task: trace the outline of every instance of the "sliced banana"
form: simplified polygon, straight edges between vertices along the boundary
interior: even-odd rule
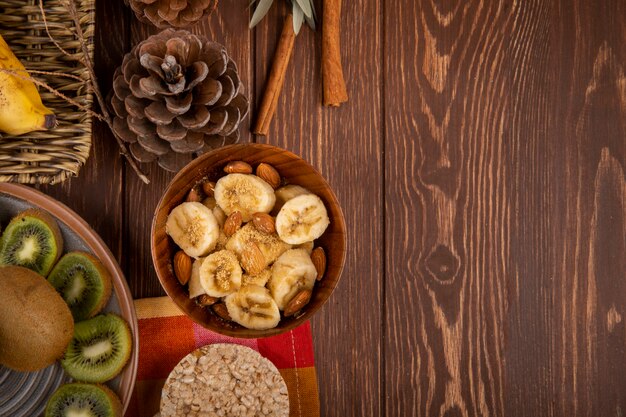
[[[229,239],[229,237],[225,234],[223,230],[220,230],[219,236],[217,241],[216,243],[215,250],[218,251],[225,249],[226,249],[226,245]]]
[[[217,203],[223,210],[228,215],[235,211],[240,211],[244,222],[250,221],[254,213],[258,212],[269,213],[272,209],[276,199],[273,188],[266,182],[260,178],[254,175],[240,174],[229,174],[219,179],[216,184],[214,195]]]
[[[244,273],[242,277],[242,287],[248,285],[257,285],[263,287],[267,284],[271,276],[271,269],[267,268],[258,274],[254,275],[246,274]]]
[[[258,246],[266,261],[266,266],[274,262],[277,258],[292,246],[280,240],[276,234],[269,234],[259,231],[252,223],[248,223],[238,230],[229,240],[226,245],[226,249],[230,250],[236,253],[238,257],[241,257],[243,251],[249,243],[254,243]]]
[[[272,274],[268,284],[268,287],[273,298],[281,311],[282,311],[292,298],[304,289],[311,290],[314,286],[317,273],[316,269],[307,252],[303,249],[291,249],[282,254],[276,261],[272,267]]]
[[[223,210],[218,206],[216,204],[212,210],[212,212],[215,217],[218,224],[221,229],[224,225],[227,217]]]
[[[276,218],[276,229],[279,236],[284,242],[294,245],[300,244],[317,239],[324,233],[330,222],[326,209],[322,200],[317,196],[313,194],[301,195],[291,199],[284,204]]]
[[[210,255],[203,261],[199,271],[200,279],[202,286],[207,294],[213,297],[222,297],[232,293],[238,291],[241,285],[242,271],[236,256],[232,251],[225,250],[215,252]]]
[[[206,255],[215,247],[219,234],[219,226],[215,217],[211,211],[207,207],[200,203],[196,202],[185,202],[174,208],[169,215],[166,222],[166,232],[183,251],[188,255],[195,258],[201,257]]]
[[[314,248],[314,243],[313,241],[309,241],[298,245],[296,245],[292,248],[297,249],[302,249],[306,250],[309,255],[311,254]]]
[[[298,185],[293,184],[289,184],[275,190],[276,201],[272,212],[274,215],[278,213],[285,203],[289,200],[298,196],[308,194],[313,194],[305,188]]]
[[[189,294],[191,299],[195,298],[206,293],[202,285],[200,278],[200,267],[205,258],[200,258],[195,260],[192,266],[192,271],[190,279],[188,284]]]
[[[276,327],[280,320],[280,313],[277,305],[267,289],[263,287],[255,285],[249,285],[242,288],[237,292],[227,296],[225,302],[229,315],[233,321],[249,329],[263,330]]]

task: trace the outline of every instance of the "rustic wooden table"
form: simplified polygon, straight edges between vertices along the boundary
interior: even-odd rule
[[[622,416],[626,411],[626,181],[626,3],[622,0],[450,1],[344,0],[343,51],[351,102],[336,110],[320,107],[320,34],[302,29],[269,137],[254,137],[249,134],[249,120],[242,127],[242,140],[271,143],[296,152],[316,166],[331,183],[342,203],[349,230],[349,252],[343,279],[331,300],[312,321],[323,416]],[[96,123],[91,157],[78,178],[43,190],[68,204],[91,224],[119,258],[135,298],[163,295],[150,259],[149,238],[153,210],[171,176],[152,166],[144,167],[153,183],[144,186],[120,158],[113,138],[104,126]],[[237,63],[256,111],[286,8],[280,0],[256,30],[248,31],[248,0],[224,0],[210,21],[192,29],[225,44]],[[155,30],[139,24],[120,0],[98,2],[97,65],[101,86],[108,93],[114,68],[121,62],[123,53]]]

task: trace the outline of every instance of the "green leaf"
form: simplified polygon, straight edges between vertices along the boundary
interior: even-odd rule
[[[273,0],[260,0],[254,12],[249,25],[250,29],[257,25],[263,18],[267,13],[273,3]]]
[[[298,34],[302,26],[304,19],[304,13],[297,3],[293,2],[293,28],[296,35]]]

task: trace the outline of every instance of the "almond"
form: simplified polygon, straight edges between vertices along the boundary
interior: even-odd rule
[[[205,307],[210,306],[216,303],[219,299],[215,297],[210,296],[206,294],[204,294],[199,296],[195,299],[199,306]]]
[[[284,316],[289,317],[294,315],[309,303],[312,295],[312,291],[306,289],[301,291],[295,296],[291,300],[286,306],[284,310]]]
[[[224,226],[224,232],[227,237],[232,236],[241,226],[243,222],[242,214],[238,211],[235,211],[228,216],[225,221]]]
[[[257,230],[267,234],[272,234],[276,232],[275,226],[275,222],[273,218],[269,214],[265,213],[257,212],[252,215],[252,219],[253,223]]]
[[[249,275],[256,275],[260,273],[264,270],[266,266],[266,262],[265,258],[263,254],[256,243],[250,241],[243,249],[241,253],[241,265],[244,269]]]
[[[201,202],[203,199],[203,197],[200,190],[199,190],[197,186],[194,186],[189,192],[186,199],[186,202]]]
[[[274,167],[266,163],[262,163],[258,165],[256,171],[256,175],[265,181],[275,189],[279,187],[281,183],[281,179],[279,174]]]
[[[181,250],[176,253],[173,260],[173,264],[174,272],[178,280],[182,285],[186,285],[191,277],[192,267],[192,262],[190,257],[185,253]]]
[[[217,304],[213,304],[211,308],[216,315],[226,321],[232,321],[232,320],[225,304],[223,303],[215,303]]]
[[[327,261],[324,249],[319,246],[312,251],[311,255],[311,259],[317,271],[317,276],[316,278],[319,282],[323,277],[326,269],[326,265]]]
[[[211,210],[213,210],[216,206],[217,205],[216,201],[214,197],[206,197],[202,202],[202,204]]]
[[[206,181],[202,183],[202,189],[208,198],[209,197],[213,197],[214,195],[214,191],[216,183],[211,181]]]
[[[251,166],[247,163],[243,161],[233,161],[229,163],[224,167],[224,171],[229,174],[235,173],[246,174],[251,174],[253,171]]]

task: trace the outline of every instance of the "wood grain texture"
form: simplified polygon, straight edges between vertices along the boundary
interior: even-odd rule
[[[542,276],[553,278],[542,308],[549,338],[543,345],[552,347],[542,355],[541,363],[550,364],[550,372],[545,372],[545,384],[552,389],[543,389],[544,407],[552,415],[590,416],[595,415],[622,415],[626,405],[626,390],[618,375],[624,373],[624,349],[626,342],[621,317],[625,310],[624,220],[625,216],[623,183],[626,152],[626,82],[624,66],[626,55],[624,44],[626,8],[623,2],[607,2],[597,7],[583,2],[573,7],[562,2],[546,13],[542,19],[559,20],[560,24],[548,33],[548,63],[551,85],[545,98],[548,114],[543,126],[555,126],[538,139],[545,143],[545,150],[551,158],[539,156],[532,164],[535,178],[542,178],[548,191],[542,197],[545,213],[534,212],[530,218],[544,218],[544,236],[535,235],[533,239],[549,256],[541,262]],[[540,408],[526,406],[527,415]],[[518,269],[524,268],[520,259]],[[532,322],[519,327],[527,328]]]
[[[348,253],[342,279],[329,302],[312,319],[316,362],[324,365],[317,367],[321,404],[321,415],[326,416],[381,416],[382,390],[381,310],[383,306],[382,291],[382,238],[382,152],[381,65],[382,3],[364,0],[343,2],[342,38],[344,69],[349,91],[350,103],[337,109],[322,108],[321,67],[321,31],[313,32],[304,26],[298,36],[275,117],[267,137],[257,137],[257,141],[285,148],[297,154],[317,168],[332,186],[343,209],[348,230]],[[256,64],[257,98],[261,94],[287,8],[283,2],[277,2],[256,31]],[[320,1],[315,3],[320,16],[322,9]]]
[[[385,49],[392,50],[385,83],[387,256],[386,281],[386,415],[461,416],[511,415],[518,416],[588,416],[623,415],[626,390],[618,379],[624,370],[624,230],[624,156],[626,107],[624,97],[624,4],[616,1],[598,5],[566,2],[407,2],[387,8]],[[392,24],[397,21],[418,22],[413,28]]]
[[[385,343],[386,415],[453,416],[503,415],[505,403],[504,388],[504,322],[507,309],[506,291],[510,206],[506,198],[507,158],[503,131],[508,104],[507,87],[510,83],[507,69],[506,32],[510,29],[511,9],[495,2],[405,2],[387,9],[385,47],[392,55],[386,66],[385,103],[386,131],[385,191],[386,223],[386,321]],[[394,21],[415,22],[415,26],[393,25]]]

